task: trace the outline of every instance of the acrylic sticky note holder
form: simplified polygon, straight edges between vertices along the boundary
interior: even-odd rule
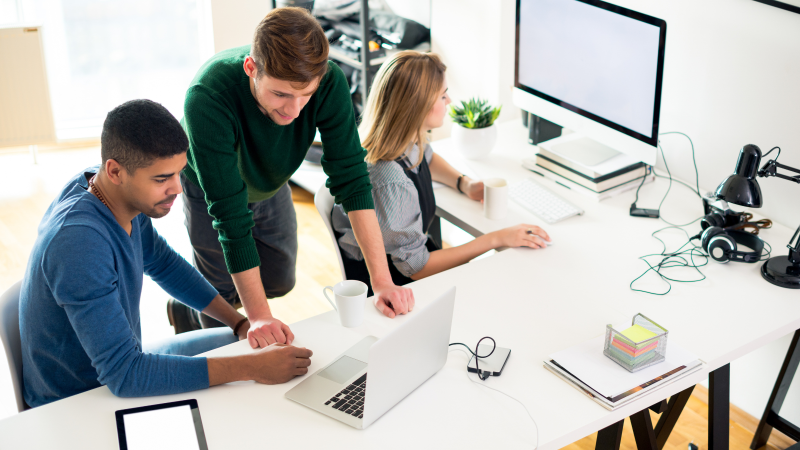
[[[607,325],[604,347],[604,354],[630,372],[634,372],[659,363],[665,360],[668,331],[642,314],[636,314],[632,320],[632,326],[626,330],[621,331],[615,330],[611,324]]]

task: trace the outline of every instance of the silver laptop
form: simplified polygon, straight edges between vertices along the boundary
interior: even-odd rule
[[[380,339],[370,335],[363,339],[336,358],[333,362],[317,371],[285,394],[287,398],[359,429],[365,429],[444,366],[447,358],[456,288],[452,287],[426,307],[395,319],[403,320],[401,324]]]

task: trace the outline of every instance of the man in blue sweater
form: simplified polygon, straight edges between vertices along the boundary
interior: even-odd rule
[[[167,244],[152,226],[150,219],[166,216],[181,189],[179,175],[187,160],[188,140],[180,124],[162,105],[146,100],[134,100],[113,109],[105,120],[101,140],[102,166],[78,173],[63,189],[44,215],[24,278],[20,300],[20,330],[22,338],[24,398],[33,408],[106,384],[116,396],[147,396],[180,393],[233,381],[250,380],[268,384],[281,383],[307,372],[312,351],[278,343],[242,356],[222,358],[202,358],[192,356],[247,337],[249,323],[219,295],[203,277]],[[139,305],[144,273],[176,299],[232,327],[187,332],[151,347],[142,347]]]

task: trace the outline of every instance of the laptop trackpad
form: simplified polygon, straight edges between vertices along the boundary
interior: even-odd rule
[[[363,362],[347,356],[342,356],[342,357],[318,374],[339,384],[343,384],[367,367],[367,364]]]

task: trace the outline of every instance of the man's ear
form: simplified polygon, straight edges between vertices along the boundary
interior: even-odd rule
[[[108,159],[106,162],[105,167],[100,168],[104,170],[107,177],[113,184],[117,185],[121,185],[122,181],[121,176],[124,171],[126,176],[128,174],[123,167],[119,163],[113,159]]]
[[[257,66],[255,62],[251,56],[247,56],[244,62],[243,67],[245,72],[249,77],[253,78],[257,77],[258,70]]]

